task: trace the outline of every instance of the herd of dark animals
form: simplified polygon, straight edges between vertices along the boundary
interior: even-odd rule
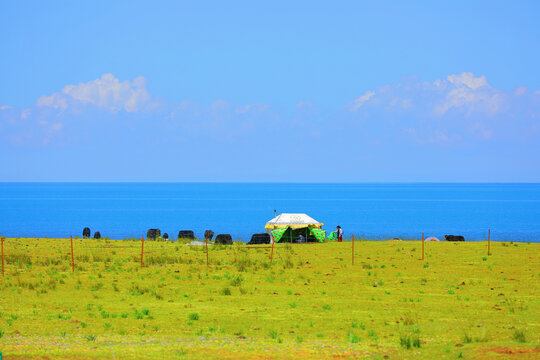
[[[260,233],[256,234],[253,234],[248,245],[259,244],[270,244],[271,240],[270,235],[266,233]],[[147,240],[155,240],[161,237],[166,240],[169,240],[168,232],[161,235],[161,229],[149,229],[147,232]],[[215,241],[216,244],[231,245],[233,242],[230,234],[217,234]],[[194,232],[190,230],[180,230],[177,239],[188,239],[195,240],[196,238]],[[465,241],[465,237],[458,235],[445,235],[444,238],[447,241]],[[212,240],[214,236],[214,232],[211,230],[206,230],[204,234],[204,239],[208,241]],[[90,228],[85,227],[82,234],[84,239],[90,238],[91,234]],[[101,235],[99,231],[94,233],[94,239],[100,239]]]
[[[85,239],[90,238],[91,234],[90,228],[86,227],[83,230],[83,238]],[[99,231],[98,231],[94,233],[94,238],[97,239],[101,239],[101,235]]]
[[[445,235],[444,238],[447,241],[465,241],[465,238],[463,236],[457,235]]]

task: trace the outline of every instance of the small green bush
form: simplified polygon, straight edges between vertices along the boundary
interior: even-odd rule
[[[513,334],[512,338],[516,341],[523,343],[527,342],[525,332],[522,330],[520,330],[516,329]]]
[[[349,331],[348,339],[350,343],[358,343],[360,341],[360,337],[358,335],[351,331],[350,333]]]

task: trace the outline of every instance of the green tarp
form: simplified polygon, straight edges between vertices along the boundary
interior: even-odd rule
[[[285,228],[272,230],[272,233],[271,231],[274,241],[275,242],[279,242],[283,235],[286,231],[289,228],[287,227]]]
[[[308,227],[309,231],[310,229],[310,234],[311,234],[320,242],[324,242],[324,240],[326,236],[326,231],[321,229]],[[275,242],[279,242],[289,227],[284,228],[272,230],[271,232]]]
[[[324,240],[326,236],[326,231],[318,228],[308,228],[310,229],[310,233],[313,234],[316,239],[320,242],[324,242]]]

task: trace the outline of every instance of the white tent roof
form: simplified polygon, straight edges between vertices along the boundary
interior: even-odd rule
[[[324,225],[306,214],[302,213],[282,213],[266,223],[265,228],[270,229],[278,228],[282,228],[288,226],[292,228],[303,228],[308,226],[319,227]]]

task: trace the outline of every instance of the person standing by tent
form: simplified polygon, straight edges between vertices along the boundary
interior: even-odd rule
[[[338,242],[342,242],[343,235],[343,231],[339,225],[338,224],[336,233],[338,241]]]

